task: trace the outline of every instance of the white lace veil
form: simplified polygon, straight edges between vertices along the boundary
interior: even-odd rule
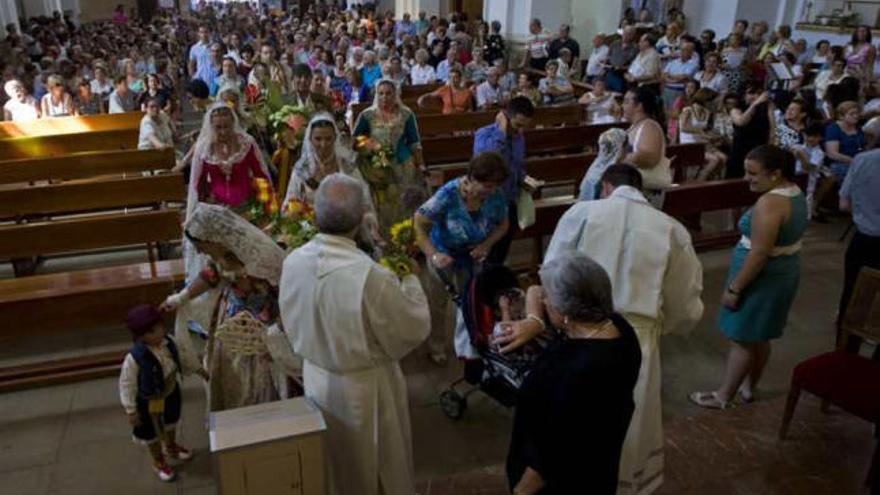
[[[271,238],[258,228],[227,207],[204,203],[200,203],[185,224],[185,229],[188,235],[199,240],[219,244],[233,253],[243,263],[245,272],[251,277],[264,280],[274,286],[279,284],[285,253]]]
[[[338,128],[332,115],[326,112],[319,112],[313,116],[308,125],[304,136],[301,154],[294,167],[293,172],[305,182],[317,174],[319,163],[316,153],[311,143],[311,136],[315,124],[321,122],[328,122],[332,125],[336,138],[334,146],[334,155],[340,167],[340,172],[351,173],[355,159],[354,152],[344,144]],[[290,180],[288,186],[285,197],[284,205],[294,196],[294,181]]]

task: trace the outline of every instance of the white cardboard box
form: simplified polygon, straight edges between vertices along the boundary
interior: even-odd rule
[[[326,425],[319,409],[304,397],[211,413],[209,421],[209,436],[211,451],[215,456],[218,493],[224,495],[320,495],[325,493],[323,443],[323,435]]]

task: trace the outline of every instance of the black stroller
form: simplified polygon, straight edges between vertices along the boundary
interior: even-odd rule
[[[514,407],[517,392],[543,345],[536,343],[529,344],[529,348],[502,355],[492,341],[500,296],[519,290],[516,276],[505,266],[487,265],[476,268],[460,293],[450,281],[440,275],[457,306],[457,313],[455,333],[456,353],[464,362],[464,376],[454,382],[440,394],[439,401],[443,413],[451,419],[460,419],[467,408],[467,398],[479,389],[506,407]],[[467,388],[460,393],[458,388]]]

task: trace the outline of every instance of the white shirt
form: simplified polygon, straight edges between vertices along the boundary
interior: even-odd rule
[[[644,51],[640,51],[627,70],[632,76],[639,78],[650,76],[654,78],[659,78],[660,72],[661,62],[659,53],[653,49]]]
[[[545,263],[566,251],[574,250],[588,255],[606,269],[611,281],[616,311],[662,321],[663,334],[689,332],[699,321],[703,313],[703,304],[700,298],[702,289],[702,266],[693,248],[690,235],[679,222],[651,206],[640,191],[628,186],[620,186],[606,199],[578,202],[565,213],[558,223],[545,255]]]
[[[422,66],[416,64],[411,68],[410,75],[411,81],[413,85],[417,85],[432,84],[436,82],[436,73],[434,68],[430,65],[426,64]]]
[[[601,76],[604,72],[602,65],[608,59],[609,47],[606,45],[602,45],[592,51],[588,59],[586,71],[586,76]]]
[[[101,95],[104,97],[107,97],[114,90],[112,82],[108,78],[102,85],[98,80],[94,79],[90,83],[90,89],[91,93]]]
[[[695,78],[702,88],[707,88],[720,93],[727,91],[727,77],[720,71],[716,71],[715,75],[710,80],[706,81],[703,80],[704,74],[702,70],[696,73]]]
[[[8,100],[4,105],[4,109],[11,114],[11,120],[20,122],[25,121],[35,120],[38,118],[37,103],[33,96],[27,95],[24,103],[14,99]]]
[[[141,120],[139,128],[138,147],[139,150],[150,149],[154,149],[153,143],[147,138],[151,135],[163,143],[169,145],[173,145],[173,135],[170,126],[170,118],[160,111],[159,118],[160,123],[156,123],[149,115],[145,114]]]
[[[119,391],[120,401],[126,413],[131,414],[137,411],[138,378],[139,366],[132,355],[128,353],[125,358],[120,372],[119,381]],[[162,345],[158,348],[147,346],[147,348],[157,359],[161,366],[165,380],[176,380],[175,375],[178,369],[166,342],[163,341]]]
[[[501,91],[500,86],[491,86],[488,81],[485,81],[479,85],[476,90],[476,99],[478,108],[491,105],[496,105],[500,103]]]

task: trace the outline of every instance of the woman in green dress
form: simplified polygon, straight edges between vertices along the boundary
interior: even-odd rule
[[[425,169],[420,137],[414,113],[401,102],[396,84],[391,79],[382,79],[376,85],[374,103],[359,115],[355,124],[354,135],[356,139],[361,136],[372,139],[391,151],[390,176],[385,179],[378,179],[368,170],[361,170],[371,188],[380,226],[385,233],[395,223],[412,217],[415,209],[427,198],[427,187],[424,176]]]
[[[734,249],[718,321],[721,330],[731,341],[724,380],[717,390],[705,392],[695,392],[690,395],[691,401],[703,407],[724,409],[730,406],[738,392],[743,402],[752,402],[754,391],[770,356],[770,341],[781,336],[799,284],[801,239],[808,225],[806,198],[794,181],[795,159],[789,152],[772,145],[763,145],[752,150],[745,158],[746,179],[752,191],[762,193],[755,205],[744,214],[739,223],[742,238]]]

